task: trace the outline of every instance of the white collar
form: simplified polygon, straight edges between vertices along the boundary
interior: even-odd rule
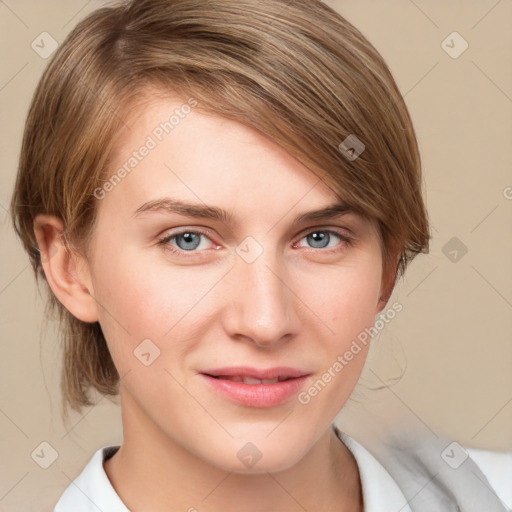
[[[119,446],[106,446],[97,450],[86,466],[79,475],[65,490],[55,507],[53,512],[131,512],[121,500],[112,485],[103,467],[103,462],[115,453],[119,448]]]
[[[412,512],[404,495],[395,481],[382,465],[360,444],[350,437],[335,428],[335,432],[351,452],[356,460],[360,474],[364,507],[362,512]]]
[[[108,446],[98,449],[80,474],[65,490],[54,509],[55,512],[129,512],[129,510],[121,500],[112,485],[104,469],[103,462],[111,456],[118,450],[119,446]],[[364,505],[364,512],[411,512],[403,494],[394,480],[384,468],[364,447],[344,433],[339,432],[338,436],[355,457],[359,469],[362,486]]]

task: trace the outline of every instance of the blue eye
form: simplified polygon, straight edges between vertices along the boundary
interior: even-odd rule
[[[333,238],[337,238],[344,243],[340,245],[351,244],[351,239],[347,236],[338,231],[330,230],[316,229],[306,234],[302,239],[307,239],[308,243],[312,244],[312,249],[323,249],[328,247]]]
[[[175,254],[186,257],[188,252],[192,256],[208,248],[199,249],[202,238],[212,241],[206,232],[199,230],[183,230],[183,231],[166,236],[158,241],[158,245],[162,246],[167,250]],[[311,249],[318,249],[329,253],[341,250],[347,245],[351,245],[352,239],[343,233],[335,230],[325,229],[314,229],[303,235],[300,241],[306,239]],[[337,240],[342,242],[331,246],[331,242]],[[298,246],[295,243],[294,247]]]
[[[307,235],[306,238],[308,242],[312,242],[314,244],[320,244],[313,247],[317,248],[322,248],[326,247],[329,243],[331,238],[331,233],[324,232],[320,232],[316,231]]]
[[[192,250],[196,249],[199,245],[201,240],[201,235],[196,233],[190,232],[186,232],[173,237],[176,241],[179,248],[183,250]],[[184,241],[183,246],[179,243],[180,239]]]
[[[190,252],[194,252],[199,246],[201,242],[201,237],[209,238],[205,232],[199,231],[187,230],[167,236],[158,241],[160,245],[164,245],[167,249],[177,253]],[[177,248],[169,243],[174,240],[176,241]]]

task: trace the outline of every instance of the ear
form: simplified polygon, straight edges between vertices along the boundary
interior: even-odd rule
[[[394,268],[390,265],[387,271],[383,272],[381,287],[381,293],[378,301],[376,310],[376,314],[382,311],[387,304],[392,293],[394,288],[396,276],[396,268]],[[398,260],[395,262],[398,263]]]
[[[91,323],[98,321],[97,306],[94,297],[87,260],[70,248],[65,238],[65,230],[63,222],[55,216],[40,214],[34,220],[34,231],[41,257],[41,264],[48,284],[56,297],[70,313],[80,320]]]

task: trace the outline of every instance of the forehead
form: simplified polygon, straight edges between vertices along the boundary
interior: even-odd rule
[[[261,132],[241,123],[201,110],[201,106],[187,98],[181,98],[160,94],[152,97],[147,95],[137,104],[130,108],[124,125],[117,135],[108,170],[113,173],[127,163],[130,168],[130,181],[141,181],[155,168],[170,167],[174,163],[174,171],[180,171],[190,179],[215,180],[232,181],[247,182],[251,177],[258,178],[251,181],[261,183],[267,176],[278,180],[284,173],[288,179],[311,186],[318,182],[319,178],[309,169],[296,160],[280,146],[264,136]],[[328,189],[322,191],[332,197],[334,193]],[[144,173],[131,171],[144,169]]]
[[[145,95],[129,111],[126,124],[118,133],[106,180],[116,182],[102,202],[102,210],[130,217],[146,205],[170,198],[201,207],[211,206],[224,212],[216,216],[227,221],[226,211],[232,222],[262,222],[269,226],[274,225],[293,211],[294,220],[303,212],[335,205],[339,209],[344,209],[340,198],[314,172],[296,159],[282,147],[254,128],[203,110],[198,102],[186,97],[179,97],[159,92]]]

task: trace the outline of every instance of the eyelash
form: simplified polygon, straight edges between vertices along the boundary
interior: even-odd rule
[[[168,235],[158,240],[158,245],[163,246],[164,250],[170,251],[170,252],[181,256],[186,255],[185,257],[192,257],[196,253],[201,251],[191,250],[193,251],[187,251],[181,250],[173,246],[169,245],[169,241],[187,233],[203,235],[210,240],[210,237],[208,233],[200,229],[189,230],[183,230],[179,232]],[[342,243],[340,244],[342,248],[326,249],[321,249],[323,248],[316,249],[312,247],[308,249],[315,250],[319,250],[325,253],[333,253],[341,251],[345,245],[351,246],[353,243],[353,238],[346,235],[346,234],[336,230],[330,229],[315,228],[305,233],[299,240],[299,241],[311,234],[319,232],[333,234],[341,239]],[[185,254],[190,252],[190,256]]]

